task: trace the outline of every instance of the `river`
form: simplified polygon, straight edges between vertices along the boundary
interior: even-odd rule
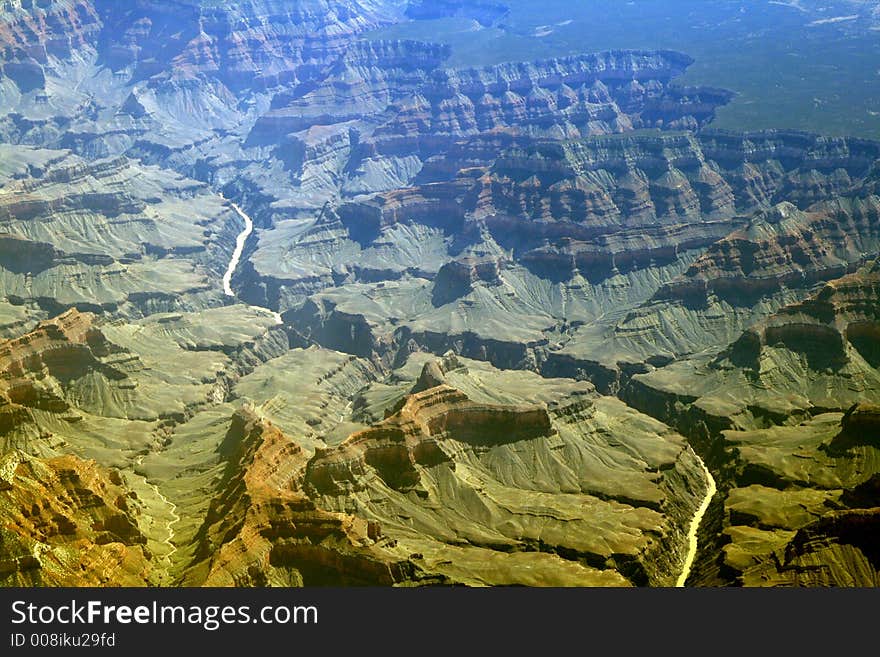
[[[231,286],[231,280],[240,262],[246,242],[249,237],[252,233],[254,228],[254,224],[251,218],[235,203],[231,203],[231,206],[235,211],[245,222],[245,227],[239,234],[236,239],[236,246],[229,263],[226,271],[223,277],[223,291],[228,296],[236,296]],[[271,311],[277,324],[282,324],[283,320],[278,312],[267,309]]]
[[[254,224],[251,218],[237,205],[232,202],[231,206],[236,212],[245,222],[245,227],[237,236],[235,249],[223,278],[223,287],[224,293],[228,296],[234,296],[235,294],[231,287],[231,280],[233,275],[239,264],[247,240],[253,231]]]
[[[708,483],[708,487],[706,495],[696,512],[692,520],[688,533],[688,551],[682,571],[676,583],[676,587],[684,587],[689,576],[697,553],[698,543],[698,530],[705,514],[717,490],[716,482],[702,459],[698,456],[698,458],[703,469]]]

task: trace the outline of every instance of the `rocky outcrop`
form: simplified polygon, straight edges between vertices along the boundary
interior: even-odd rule
[[[550,418],[544,408],[510,407],[476,404],[459,391],[443,384],[409,396],[401,408],[379,425],[353,435],[336,449],[319,451],[309,463],[305,481],[320,494],[343,494],[371,469],[390,487],[396,490],[412,488],[419,483],[418,466],[430,467],[452,459],[443,451],[442,442],[446,438],[475,446],[490,447],[549,435],[552,431]]]
[[[35,330],[19,338],[0,342],[0,426],[6,436],[20,425],[34,421],[32,410],[43,410],[61,414],[71,408],[62,389],[64,385],[96,370],[109,379],[120,380],[126,378],[125,373],[103,362],[102,358],[120,350],[106,340],[105,336],[93,324],[93,316],[72,310],[54,319],[41,323]]]
[[[457,181],[453,183],[442,183],[393,191],[356,202],[345,203],[338,209],[339,218],[351,238],[364,246],[368,246],[382,235],[383,231],[400,223],[412,225],[423,225],[438,228],[449,234],[461,233],[465,211],[458,199],[467,192],[467,185]]]
[[[429,360],[423,367],[420,375],[410,392],[414,394],[422,392],[443,385],[447,384],[446,374],[452,370],[459,369],[464,367],[455,354],[449,351],[443,358]]]
[[[842,433],[850,435],[867,442],[864,444],[872,444],[880,435],[880,406],[865,403],[855,405],[846,412],[841,421]]]
[[[544,379],[535,374],[506,372],[449,355],[440,360],[416,354],[385,383],[368,389],[356,404],[373,416],[385,405],[385,418],[353,434],[334,447],[317,449],[306,470],[303,487],[319,505],[382,521],[383,532],[406,552],[415,552],[425,572],[443,574],[455,582],[482,584],[512,583],[638,585],[665,582],[680,565],[684,535],[672,527],[697,506],[696,493],[704,487],[695,459],[664,426],[628,410],[616,400],[598,397],[590,384]],[[520,564],[532,563],[527,574],[517,574]],[[415,364],[422,364],[417,378]]]
[[[686,273],[680,281],[675,281],[658,292],[658,297],[673,296],[681,298],[713,293],[728,299],[750,300],[776,290],[782,285],[799,284],[809,275],[811,282],[825,278],[833,278],[847,272],[848,261],[828,249],[818,238],[812,226],[820,221],[819,217],[802,212],[789,203],[784,203],[754,217],[745,229],[733,233],[712,246]]]
[[[536,220],[568,220],[597,227],[661,223],[691,222],[733,217],[785,200],[804,208],[848,191],[868,171],[880,152],[876,143],[864,140],[830,139],[808,134],[768,131],[738,135],[707,131],[694,134],[625,135],[556,143],[541,142],[508,149],[495,162],[481,199],[497,212],[528,216]]]
[[[352,1],[331,4],[325,0],[304,0],[290,4],[273,0],[252,0],[236,4],[160,2],[131,6],[97,0],[105,25],[103,50],[109,54],[113,68],[134,67],[156,74],[157,70],[178,78],[193,78],[199,75],[215,76],[230,88],[259,88],[276,85],[281,81],[297,81],[308,76],[304,71],[342,50],[344,44],[355,34],[377,26],[392,16],[384,11],[380,3]]]
[[[741,213],[767,207],[781,197],[805,204],[834,197],[865,175],[873,158],[880,154],[875,143],[857,140],[830,140],[810,135],[769,131],[737,137],[723,133],[665,134],[596,138],[565,142],[509,140],[500,155],[490,149],[486,154],[488,169],[474,168],[474,155],[452,181],[392,191],[342,205],[339,214],[350,234],[365,247],[397,222],[435,226],[463,235],[477,231],[465,221],[471,218],[484,222],[500,245],[517,249],[522,262],[542,277],[565,280],[580,272],[592,280],[676,260],[682,252],[709,246],[744,222]],[[782,229],[790,241],[801,211],[784,204],[753,219],[745,240]],[[807,235],[791,258],[806,268],[811,268],[809,248],[812,235]],[[774,179],[760,189],[753,188],[743,176],[744,167]],[[712,248],[737,254],[738,233]],[[815,185],[801,194],[792,193],[792,180],[814,180]],[[697,285],[689,280],[667,288],[685,295]],[[815,264],[831,270],[818,275],[826,279],[842,272],[838,266]],[[804,222],[818,221],[831,231],[830,219],[809,217]],[[752,264],[743,265],[756,280],[760,272]],[[777,285],[793,283],[788,277],[774,277]],[[763,246],[750,244],[742,250],[762,252]],[[837,258],[850,261],[855,253],[844,253]],[[851,212],[861,215],[872,211],[861,207]],[[708,263],[694,265],[691,276]],[[824,184],[825,178],[838,180],[839,184]],[[729,276],[717,286],[734,283]],[[783,215],[796,218],[783,223]]]
[[[5,586],[145,586],[158,584],[159,579],[158,564],[147,546],[147,538],[138,526],[143,507],[136,493],[129,489],[118,472],[71,455],[42,459],[11,451],[0,457],[0,508],[3,518],[3,539],[0,543],[0,582]]]
[[[838,454],[850,452],[853,448],[864,447],[880,447],[880,405],[862,402],[854,405],[848,409],[841,420],[841,431],[829,444],[829,453]]]
[[[513,64],[469,70],[442,68],[450,50],[446,46],[408,41],[377,41],[354,44],[338,57],[332,57],[316,78],[276,93],[270,108],[258,118],[246,141],[249,146],[280,145],[275,152],[300,188],[299,207],[321,207],[318,193],[354,195],[406,186],[418,175],[426,162],[458,148],[461,140],[497,139],[498,135],[542,136],[554,139],[625,131],[635,126],[694,127],[708,121],[717,106],[728,101],[726,92],[707,89],[673,89],[668,82],[685,69],[691,60],[677,53],[620,51],[523,64]],[[305,158],[315,130],[333,135],[332,157],[319,175]],[[486,165],[495,159],[496,151],[481,162]],[[266,180],[255,180],[258,187],[266,186]],[[331,153],[329,141],[321,149]]]
[[[278,586],[326,585],[388,585],[417,578],[418,568],[409,562],[395,557],[383,548],[380,524],[344,514],[323,511],[299,487],[307,459],[300,446],[276,427],[244,409],[237,412],[219,449],[225,465],[224,475],[197,536],[198,546],[195,559],[186,576],[187,583],[211,586],[237,585]]]
[[[720,474],[722,496],[710,512],[711,529],[704,534],[706,556],[696,580],[709,584],[736,582],[743,585],[868,586],[876,580],[876,555],[861,528],[877,503],[877,388],[879,379],[871,335],[879,305],[876,262],[826,284],[805,300],[789,304],[752,326],[716,358],[687,360],[633,378],[622,394],[631,405],[673,424],[690,437]]]
[[[0,368],[3,380],[10,381],[29,374],[54,376],[59,379],[70,380],[78,371],[99,366],[99,358],[119,351],[93,323],[94,315],[71,310],[55,318],[41,323],[37,328],[22,337],[0,343]]]
[[[853,195],[815,205],[803,212],[787,202],[753,216],[747,225],[713,244],[680,275],[660,286],[650,300],[628,313],[615,328],[613,342],[628,350],[660,355],[673,356],[713,348],[733,342],[749,327],[758,324],[770,314],[807,297],[819,284],[836,279],[856,270],[867,261],[872,261],[880,251],[878,239],[878,197]],[[812,320],[807,319],[802,333],[813,331],[815,338],[839,354],[844,343]],[[770,336],[773,341],[797,341],[797,319],[783,321],[790,326],[768,326]],[[873,319],[866,324],[854,322],[853,336],[863,330],[870,337]],[[757,344],[752,336],[747,336],[740,346],[747,352]],[[872,347],[861,347],[870,355]],[[819,312],[820,301],[813,310]]]
[[[542,246],[524,249],[520,257],[522,264],[539,277],[553,281],[569,281],[579,274],[591,282],[599,283],[616,275],[653,269],[677,261],[679,253],[707,247],[728,234],[730,222],[707,222],[694,225],[679,225],[668,227],[649,227],[637,229],[625,229],[591,238],[589,234],[594,231],[589,228],[582,230],[576,226],[551,226],[503,217],[494,217],[486,221],[502,244],[523,240],[528,245],[540,242],[553,242]],[[566,231],[583,237],[557,237]]]
[[[450,53],[448,46],[404,40],[397,41],[361,42],[354,44],[343,53],[331,60],[322,80],[299,85],[290,91],[283,91],[274,96],[270,109],[257,122],[248,139],[253,143],[264,141],[275,143],[286,135],[302,131],[316,125],[326,126],[357,120],[383,113],[395,103],[402,102],[427,82],[432,71],[438,68]]]
[[[46,78],[44,67],[49,66],[53,60],[70,58],[74,52],[93,45],[103,25],[93,0],[51,0],[39,2],[32,0],[11,0],[2,5],[3,19],[0,26],[0,74],[13,82],[20,93],[42,92],[45,88]]]
[[[875,262],[853,273],[827,283],[820,291],[801,302],[785,306],[769,317],[749,329],[717,359],[720,366],[726,358],[733,364],[758,370],[765,347],[781,347],[804,356],[813,370],[839,369],[855,358],[862,360],[870,367],[876,367],[879,362],[874,338],[879,329],[880,265]]]
[[[713,293],[723,298],[748,302],[753,299],[776,291],[782,286],[803,286],[817,281],[839,277],[867,251],[876,252],[872,215],[877,209],[868,209],[867,217],[861,210],[848,218],[857,242],[833,248],[830,238],[841,228],[838,223],[844,216],[831,217],[831,212],[817,208],[806,214],[789,203],[783,203],[771,209],[756,215],[745,229],[736,231],[713,245],[682,277],[657,293],[659,298],[676,296],[682,298]],[[861,243],[862,234],[868,243]]]
[[[396,116],[378,128],[374,135],[378,151],[385,153],[397,152],[406,142],[423,135],[439,146],[444,137],[460,138],[497,130],[538,137],[567,138],[619,132],[636,127],[697,127],[710,120],[716,107],[730,100],[726,92],[708,89],[671,89],[668,81],[682,73],[692,60],[682,54],[671,52],[613,51],[604,53],[522,64],[504,64],[480,69],[435,71],[414,98],[396,108]]]
[[[833,512],[800,529],[785,548],[785,556],[781,569],[784,578],[799,586],[876,587],[880,581],[880,555],[876,542],[876,533],[880,525],[880,508]]]
[[[857,427],[861,417],[870,424],[874,381],[877,377],[872,328],[876,322],[880,299],[877,262],[872,262],[853,273],[831,281],[803,300],[783,306],[744,331],[716,356],[677,362],[652,372],[635,375],[625,390],[625,399],[638,408],[671,423],[689,416],[691,432],[701,425],[716,437],[725,430],[756,428],[767,423],[782,424],[803,420],[820,411],[846,412]],[[844,443],[846,438],[862,432],[844,429],[835,444]]]
[[[435,278],[432,296],[432,301],[435,306],[442,306],[473,291],[473,284],[479,280],[488,285],[501,285],[500,270],[503,262],[498,258],[485,258],[483,259],[467,259],[451,261],[440,268]]]
[[[26,334],[0,343],[0,447],[31,451],[43,455],[57,449],[71,449],[93,456],[111,456],[111,463],[121,468],[127,459],[145,456],[144,448],[165,441],[166,423],[184,422],[198,408],[222,402],[229,394],[229,386],[261,364],[284,353],[290,346],[284,331],[272,328],[276,322],[265,310],[261,316],[241,307],[192,314],[165,315],[120,330],[121,324],[109,323],[93,314],[72,310],[40,323]],[[119,427],[130,422],[134,429],[130,434]]]

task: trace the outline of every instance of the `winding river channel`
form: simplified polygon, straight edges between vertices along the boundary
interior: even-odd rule
[[[245,227],[238,235],[236,241],[236,246],[223,279],[223,287],[224,293],[228,296],[234,296],[235,294],[231,286],[231,279],[239,264],[247,240],[253,231],[254,225],[252,219],[237,205],[232,202],[231,206],[236,212],[245,222]]]
[[[246,242],[252,233],[254,228],[254,224],[251,218],[235,203],[229,203],[235,211],[245,222],[245,227],[238,235],[236,241],[236,246],[222,280],[224,293],[228,296],[235,296],[235,293],[231,286],[232,278],[240,262]],[[283,320],[278,312],[266,309],[273,313],[276,323],[281,324]]]
[[[676,587],[684,587],[689,576],[697,553],[698,543],[698,530],[705,514],[717,490],[717,485],[711,473],[701,458],[697,456],[704,471],[708,484],[706,495],[696,512],[692,520],[688,533],[688,550],[683,568],[676,583]]]

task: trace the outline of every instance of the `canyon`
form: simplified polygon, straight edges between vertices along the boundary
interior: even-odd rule
[[[680,83],[696,60],[672,50],[619,50],[455,68],[449,44],[369,37],[379,27],[452,17],[492,28],[508,16],[503,3],[370,0],[251,0],[233,5],[203,1],[10,0],[0,4],[0,580],[3,586],[500,586],[877,586],[880,396],[880,141],[779,129],[736,132],[712,127],[717,113],[735,97],[726,89]]]

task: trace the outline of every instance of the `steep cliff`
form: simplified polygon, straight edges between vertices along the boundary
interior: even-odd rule
[[[0,67],[0,75],[15,86],[8,91],[23,94],[44,92],[46,85],[46,68],[54,61],[70,58],[78,50],[90,48],[100,33],[102,22],[93,0],[50,0],[42,3],[31,0],[11,0],[2,7],[3,19],[0,29],[0,51],[3,63]]]
[[[127,488],[118,471],[108,470],[91,461],[85,461],[70,455],[40,460],[14,451],[5,453],[0,461],[0,508],[4,524],[0,532],[0,584],[7,586],[146,586],[159,584],[160,579],[157,561],[147,546],[147,538],[139,527],[145,510],[136,493]]]
[[[15,444],[9,442],[16,429],[37,429],[33,411],[40,410],[64,414],[72,409],[64,391],[78,379],[98,370],[108,380],[126,379],[126,374],[104,360],[117,350],[92,323],[92,316],[72,310],[53,320],[42,323],[33,331],[22,337],[0,343],[0,425],[7,448]]]
[[[383,548],[380,524],[343,514],[324,511],[300,491],[299,483],[307,460],[301,447],[275,427],[243,409],[234,415],[228,432],[219,448],[226,465],[218,495],[212,499],[203,525],[197,535],[196,561],[205,560],[189,568],[185,582],[210,586],[247,585],[388,585],[416,578],[418,569],[406,560],[397,559]]]
[[[202,184],[154,167],[145,167],[125,158],[90,162],[65,151],[38,151],[25,147],[3,146],[5,156],[31,162],[25,171],[0,178],[4,184],[0,192],[0,270],[4,297],[38,302],[55,311],[74,306],[102,311],[124,309],[132,316],[157,310],[217,305],[216,283],[222,274],[221,263],[231,251],[240,220],[225,201]]]

